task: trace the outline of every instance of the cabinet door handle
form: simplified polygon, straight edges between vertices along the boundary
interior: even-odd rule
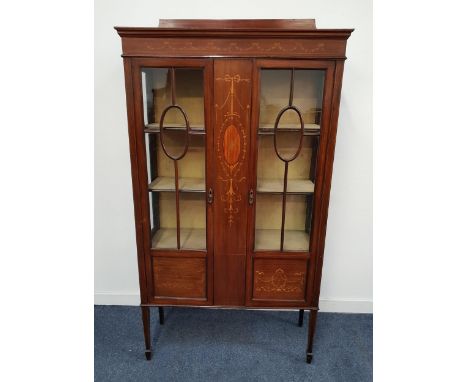
[[[249,205],[252,205],[254,201],[254,193],[253,189],[250,189],[249,194]]]
[[[213,192],[212,188],[209,188],[207,200],[209,204],[212,204],[213,200]]]

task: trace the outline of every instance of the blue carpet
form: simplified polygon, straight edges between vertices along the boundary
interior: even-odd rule
[[[330,381],[363,382],[372,380],[372,314],[349,314],[319,313],[315,338],[312,364],[307,364],[305,351],[307,334],[308,312],[304,316],[303,328],[297,326],[298,312],[196,309],[192,308],[165,308],[166,320],[163,326],[159,325],[157,308],[151,308],[151,321],[153,348],[153,359],[147,362],[144,355],[144,343],[140,307],[95,306],[95,381],[301,381]]]

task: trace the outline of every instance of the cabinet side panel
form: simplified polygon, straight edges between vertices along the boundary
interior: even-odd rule
[[[317,252],[315,259],[315,272],[313,280],[313,306],[318,307],[320,291],[322,271],[326,232],[332,175],[337,129],[343,72],[344,68],[344,61],[337,61],[335,70],[331,104],[331,113],[330,117],[328,138],[326,144],[326,148],[323,173],[323,181],[321,202],[317,217],[318,217]]]
[[[136,138],[136,126],[134,104],[134,89],[133,84],[132,61],[128,58],[124,58],[125,85],[126,91],[127,112],[128,126],[129,143],[131,166],[134,211],[138,262],[139,275],[140,293],[141,303],[148,303],[147,282],[145,264],[145,254],[143,238],[142,216],[141,209],[141,195],[139,174],[138,167],[139,169],[138,160]]]
[[[214,104],[215,124],[214,139],[216,163],[214,167],[216,175],[214,194],[215,249],[214,254],[214,305],[235,305],[240,306],[245,304],[245,271],[248,197],[248,156],[250,141],[251,88],[252,84],[251,74],[252,68],[252,60],[235,60],[219,59],[214,61]]]

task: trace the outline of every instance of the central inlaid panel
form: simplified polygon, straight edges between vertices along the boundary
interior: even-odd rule
[[[246,249],[248,193],[248,162],[251,100],[251,78],[252,64],[250,60],[226,60],[220,59],[214,61],[214,97],[215,127],[214,132],[215,152],[217,157],[216,166],[216,180],[214,189],[215,225],[214,276],[214,305],[245,305],[245,271]]]

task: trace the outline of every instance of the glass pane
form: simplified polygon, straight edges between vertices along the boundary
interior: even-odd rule
[[[168,68],[144,68],[142,71],[142,81],[144,116],[144,123],[147,128],[159,128],[161,116],[164,110],[172,104],[172,89],[171,70]],[[203,69],[198,69],[174,68],[175,80],[175,99],[177,104],[183,109],[187,116],[191,129],[196,130],[204,130],[204,110],[203,87]],[[181,113],[171,110],[165,119],[165,124],[171,127],[185,127],[185,121]]]
[[[279,159],[275,152],[273,139],[273,135],[258,135],[257,185],[257,193],[282,193],[284,179],[285,163]],[[288,176],[287,193],[314,193],[315,171],[315,165],[317,154],[318,142],[319,136],[304,136],[301,150],[297,158],[288,163]],[[294,139],[292,137],[290,146],[285,145],[284,152],[290,155],[296,150]]]
[[[323,87],[325,75],[325,71],[319,70],[294,69],[294,83],[293,100],[292,104],[301,112],[304,123],[305,130],[311,130],[320,128],[322,109]],[[261,129],[270,129],[272,130],[276,119],[281,110],[286,107],[289,103],[291,83],[291,70],[287,69],[263,69],[261,73],[260,116],[259,124]],[[297,117],[294,112],[284,114],[282,120],[284,125],[300,127],[297,123]]]
[[[256,199],[256,207],[255,213],[256,217],[255,226],[255,250],[274,250],[278,251],[280,248],[281,226],[281,215],[282,195],[277,195],[257,194]]]
[[[179,202],[180,210],[180,249],[199,250],[206,250],[206,225],[205,198],[204,194],[196,193],[180,193],[180,198]],[[159,219],[156,223],[153,219],[152,238],[152,249],[177,249],[177,229],[176,214],[174,213],[176,202],[175,193],[171,192],[161,192],[159,193],[152,193],[152,198],[157,204],[157,208],[154,208],[153,216],[157,215]]]
[[[286,200],[285,228],[284,235],[284,251],[308,251],[309,247],[310,229],[310,223],[311,216],[308,210],[307,197],[303,195],[287,195]]]
[[[190,143],[187,151],[183,158],[177,161],[179,184],[179,190],[182,192],[205,192],[205,135],[192,135],[190,138]],[[174,161],[167,156],[162,148],[158,134],[147,134],[147,149],[148,179],[150,180],[149,189],[153,191],[166,191],[170,190],[175,191],[175,174]],[[180,140],[175,136],[165,140],[165,145],[172,150],[176,150],[172,147],[180,147],[183,141],[183,136]]]
[[[308,251],[313,212],[313,203],[316,166],[320,134],[320,121],[322,113],[322,105],[324,78],[325,72],[321,70],[308,70],[304,69],[286,70],[269,69],[261,71],[261,93],[258,135],[257,184],[255,250],[290,251]],[[283,219],[283,192],[285,198]]]
[[[203,71],[199,69],[175,69],[165,68],[145,68],[142,72],[147,158],[152,241],[152,249],[165,249],[206,250],[205,147],[203,88]],[[175,93],[171,84],[174,75]],[[179,197],[179,201],[177,209],[177,189]],[[164,123],[160,125],[161,118]]]
[[[255,250],[260,250],[279,251],[281,247],[282,200],[282,195],[278,195],[258,194],[256,204],[256,220],[255,243]],[[286,200],[286,207],[283,246],[283,251],[308,251],[309,247],[311,212],[311,197],[303,195],[287,195]]]

